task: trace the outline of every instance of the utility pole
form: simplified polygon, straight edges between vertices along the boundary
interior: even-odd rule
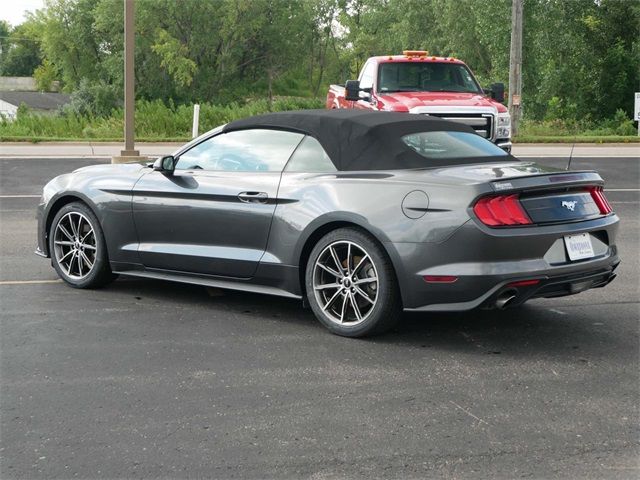
[[[516,135],[518,131],[519,123],[522,113],[521,97],[522,85],[522,31],[523,9],[523,0],[512,0],[512,22],[511,35],[510,58],[509,83],[509,92],[508,107],[511,118],[512,135]]]
[[[134,120],[135,102],[134,81],[135,83],[134,70],[135,38],[134,33],[135,26],[134,17],[135,13],[134,8],[134,0],[124,0],[124,137],[125,141],[124,148],[117,157],[112,157],[112,163],[120,163],[124,162],[145,160],[134,147]]]

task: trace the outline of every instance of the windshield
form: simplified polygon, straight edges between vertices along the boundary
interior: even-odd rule
[[[476,134],[456,131],[431,131],[410,134],[402,137],[403,142],[417,153],[426,158],[439,160],[446,159],[458,159],[484,157],[492,157],[492,161],[500,161],[494,157],[508,156],[506,152],[489,141]]]
[[[451,92],[482,93],[481,89],[466,66],[461,64],[440,62],[391,62],[379,64],[378,93],[409,92]]]

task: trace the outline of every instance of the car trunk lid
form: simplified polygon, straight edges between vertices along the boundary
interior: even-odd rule
[[[488,226],[495,227],[548,224],[579,221],[600,217],[612,212],[602,192],[603,180],[598,173],[591,171],[567,171],[530,162],[508,161],[471,164],[420,170],[407,170],[402,177],[413,180],[419,178],[435,187],[435,183],[457,188],[458,195],[439,199],[435,197],[429,207],[435,209],[453,209],[457,202],[464,202],[475,212],[475,216]],[[471,194],[471,199],[463,192],[468,189]]]
[[[489,183],[495,195],[490,196],[517,198],[520,205],[529,218],[531,224],[546,224],[561,223],[588,220],[612,213],[612,211],[602,191],[603,179],[595,172],[583,171],[585,172],[563,172],[543,173],[511,178],[507,180],[494,180]]]

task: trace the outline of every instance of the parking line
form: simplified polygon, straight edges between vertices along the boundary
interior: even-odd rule
[[[621,153],[607,154],[604,152],[598,154],[584,153],[573,154],[573,159],[599,159],[620,158],[624,159],[637,160],[637,155],[625,152]],[[549,159],[549,158],[567,161],[569,157],[569,154],[563,155],[556,153],[516,153],[512,155],[517,158],[536,159]]]
[[[0,195],[0,198],[41,198],[41,195]]]
[[[0,281],[0,285],[21,285],[42,284],[46,284],[61,283],[62,281],[60,278],[55,280],[22,280]]]

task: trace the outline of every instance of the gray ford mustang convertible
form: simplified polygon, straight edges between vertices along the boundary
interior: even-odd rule
[[[564,171],[519,161],[461,124],[418,115],[350,110],[275,113],[236,121],[202,135],[174,153],[147,166],[136,164],[90,166],[55,178],[45,186],[38,210],[38,254],[49,257],[60,278],[75,288],[104,286],[119,274],[169,280],[303,299],[327,328],[336,334],[356,337],[383,331],[397,322],[402,309],[427,312],[513,307],[533,298],[569,295],[609,284],[619,262],[615,240],[618,221],[603,193],[603,179],[593,171]]]

